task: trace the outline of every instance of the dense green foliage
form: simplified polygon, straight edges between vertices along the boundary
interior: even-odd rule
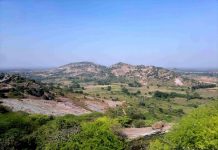
[[[196,85],[191,87],[193,90],[205,88],[212,88],[216,87],[216,84],[198,84],[200,85]]]
[[[203,107],[198,108],[188,115],[183,118],[165,138],[161,141],[157,140],[152,143],[151,142],[150,149],[153,150],[171,149],[186,150],[198,149],[201,150],[213,150],[218,149],[218,103],[216,102],[215,102],[211,104]]]
[[[115,129],[116,122],[105,117],[97,119],[93,122],[87,123],[83,123],[81,126],[81,131],[77,134],[73,134],[69,135],[69,139],[66,141],[60,141],[57,143],[52,143],[48,145],[47,144],[47,149],[52,149],[50,150],[59,149],[65,149],[84,150],[93,150],[91,149],[100,150],[109,150],[114,149],[118,150],[123,149],[123,143],[118,138],[112,131],[112,127],[113,125]]]
[[[35,85],[27,89],[23,84],[24,80],[18,77],[15,81],[18,83],[8,94],[0,93],[0,97],[10,96],[11,97],[22,98],[23,94],[27,94],[43,97],[44,93],[48,93],[48,89],[57,94],[74,100],[89,99],[90,96],[95,100],[99,100],[125,101],[123,105],[109,110],[104,114],[94,113],[89,115],[79,116],[70,115],[55,117],[51,117],[40,115],[31,115],[20,112],[13,113],[7,108],[0,105],[0,149],[48,149],[52,150],[65,149],[83,149],[87,150],[92,149],[147,149],[150,139],[137,139],[130,142],[125,140],[117,131],[120,127],[149,127],[154,123],[161,120],[165,122],[178,122],[184,114],[185,115],[195,108],[197,108],[201,105],[215,100],[216,96],[215,89],[202,89],[198,90],[193,88],[185,87],[165,86],[156,84],[147,86],[142,86],[133,79],[121,84],[120,83],[110,84],[118,79],[112,76],[110,81],[109,79],[93,80],[92,88],[86,87],[86,84],[79,82],[80,78],[71,78],[69,85],[53,84],[49,87]],[[186,117],[176,126],[174,130],[163,138],[158,135],[150,145],[150,149],[215,149],[217,148],[217,114],[217,106],[214,102],[214,105],[205,107],[198,109]],[[94,85],[99,81],[102,86]],[[81,79],[85,81],[86,77]]]
[[[91,150],[94,149],[98,150],[107,149],[114,149],[118,150],[124,148],[124,143],[116,134],[119,128],[119,124],[115,120],[105,117],[101,117],[101,114],[95,113],[90,115],[86,115],[78,117],[72,115],[68,115],[61,117],[52,117],[41,115],[31,115],[21,112],[11,112],[3,107],[1,107],[0,122],[0,145],[1,149],[5,150],[12,149],[37,149],[41,150],[48,149],[52,150],[59,149]]]
[[[188,100],[197,98],[200,99],[201,99],[200,95],[198,93],[194,93],[190,94],[191,93],[183,94],[182,94],[174,92],[168,93],[159,91],[155,91],[153,95],[154,98],[164,99],[175,98],[177,97],[182,98],[187,98]]]
[[[131,87],[141,87],[142,85],[142,84],[136,81],[132,82],[127,84]]]
[[[47,116],[37,115],[29,115],[21,112],[13,113],[12,113],[8,112],[10,113],[0,114],[0,145],[1,149],[28,149],[35,148],[35,142],[31,141],[30,134],[34,132],[38,128],[50,120],[52,120],[52,118]]]

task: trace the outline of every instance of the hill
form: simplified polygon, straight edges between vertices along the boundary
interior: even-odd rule
[[[143,85],[158,84],[165,84],[181,86],[191,85],[194,81],[183,77],[179,74],[173,71],[164,68],[153,66],[136,65],[132,65],[120,62],[109,67],[101,65],[96,64],[91,62],[80,62],[76,63],[72,63],[55,68],[44,71],[38,72],[32,72],[28,75],[34,78],[41,80],[45,82],[52,82],[56,81],[58,83],[69,83],[68,81],[76,78],[77,79],[83,82],[88,82],[93,81],[110,83],[119,82],[127,83],[136,81]]]
[[[48,87],[47,87],[41,83],[35,81],[35,80],[24,78],[17,74],[10,75],[10,74],[1,73],[0,76],[0,97],[5,98],[9,97],[12,98],[40,98],[48,100],[54,99],[54,94],[49,91]]]

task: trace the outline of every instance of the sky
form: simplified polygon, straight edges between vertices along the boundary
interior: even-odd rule
[[[152,0],[62,0],[0,0],[0,68],[38,68],[55,67],[74,62],[85,61],[89,61],[108,66],[118,62],[123,62],[131,64],[135,64],[152,65],[164,67],[189,68],[218,68],[218,1],[216,0]]]

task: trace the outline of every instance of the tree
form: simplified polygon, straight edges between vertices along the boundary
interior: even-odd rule
[[[112,87],[111,89],[111,86],[108,86],[107,89],[109,91],[111,91]]]
[[[123,93],[128,94],[129,94],[129,92],[127,88],[123,87],[122,90]]]
[[[132,82],[128,84],[130,87],[141,87],[142,86],[141,83],[140,83],[136,81]]]

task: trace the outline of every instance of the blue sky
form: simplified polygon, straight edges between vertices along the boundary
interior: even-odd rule
[[[218,0],[161,0],[157,1],[151,0],[73,0],[0,0],[0,68],[20,68],[43,67],[50,67],[59,66],[67,63],[81,61],[90,61],[106,65],[110,65],[117,62],[124,62],[134,64],[154,65],[165,67],[210,68],[218,67]]]

